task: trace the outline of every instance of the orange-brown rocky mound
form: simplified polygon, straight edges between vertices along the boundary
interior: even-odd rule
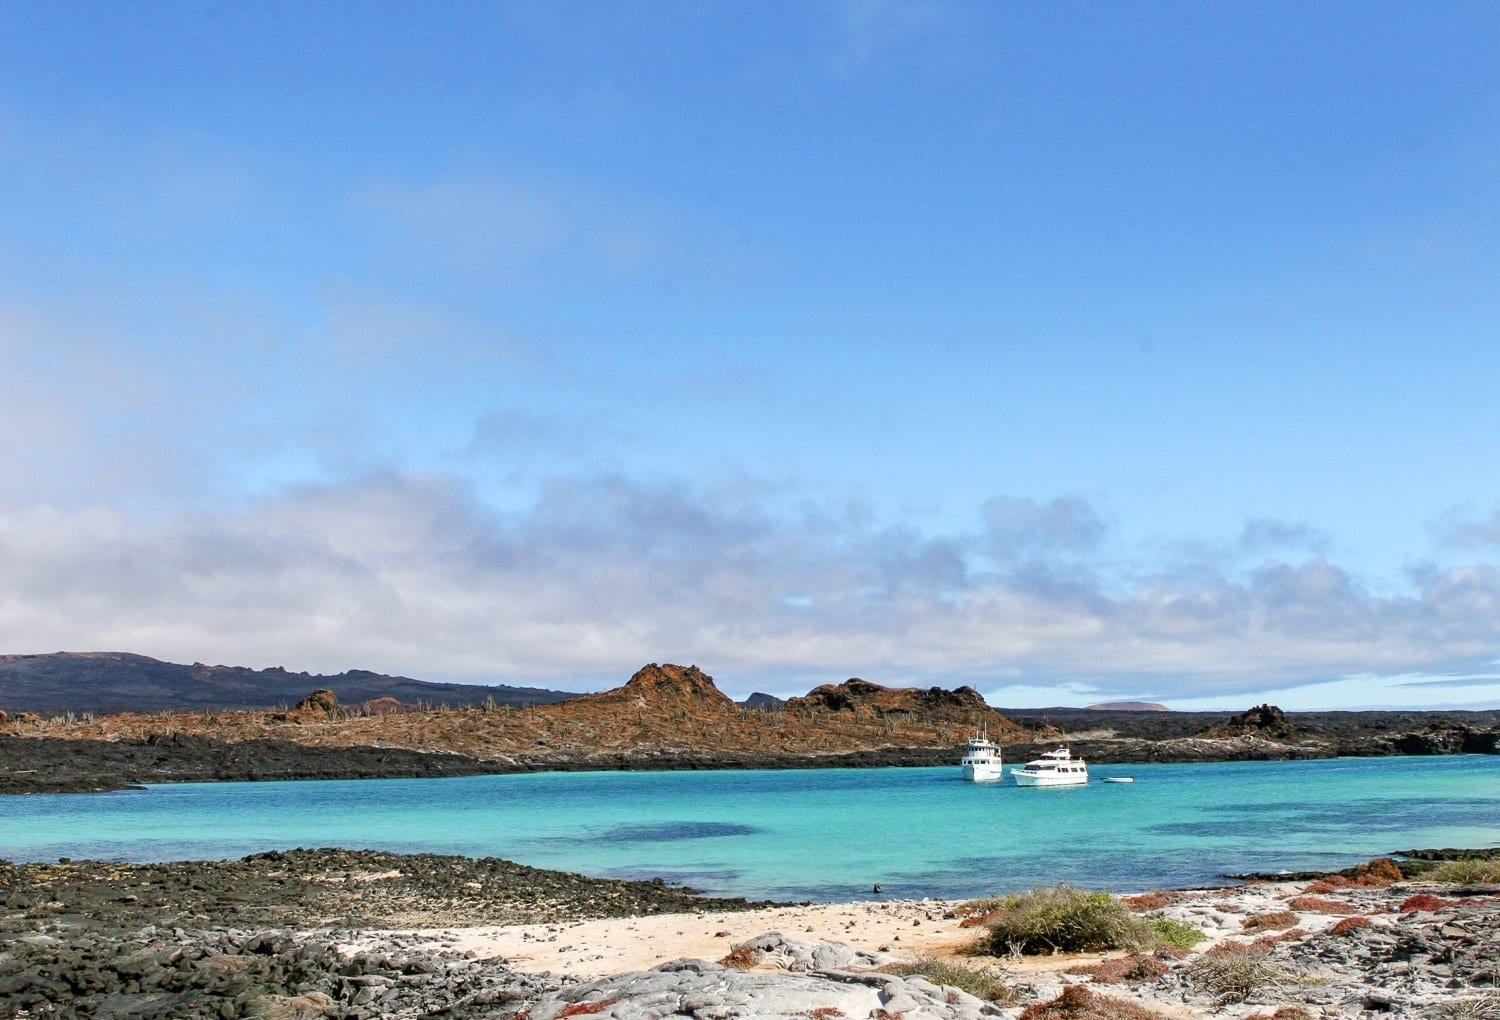
[[[717,688],[712,678],[695,665],[686,666],[650,663],[636,672],[624,686],[599,693],[582,696],[567,703],[574,706],[574,711],[609,710],[619,706],[635,709],[679,709],[694,715],[714,716],[738,713],[739,706]]]

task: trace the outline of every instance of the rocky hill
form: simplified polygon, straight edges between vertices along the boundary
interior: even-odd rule
[[[113,788],[133,782],[209,779],[338,778],[576,769],[651,769],[953,764],[965,739],[982,728],[1003,744],[1008,761],[1024,760],[1063,741],[1094,762],[1157,762],[1411,754],[1492,753],[1500,752],[1500,712],[1403,713],[1284,713],[1270,705],[1239,714],[1053,709],[999,712],[971,688],[888,688],[859,678],[821,686],[800,697],[750,707],[733,702],[699,667],[652,663],[616,689],[528,707],[487,705],[379,711],[379,701],[349,705],[331,688],[310,692],[292,708],[40,717],[0,713],[0,791]]]
[[[330,689],[345,705],[389,698],[404,705],[480,706],[490,700],[499,705],[536,705],[575,697],[571,693],[524,687],[435,683],[355,669],[331,676],[288,671],[282,668],[255,669],[198,663],[183,665],[134,654],[113,652],[61,653],[30,655],[0,654],[0,710],[41,714],[140,712],[233,709],[268,709],[291,704],[316,688]]]
[[[65,742],[78,756],[94,755],[92,745],[108,744],[114,772],[141,781],[162,774],[175,746],[193,762],[171,776],[207,771],[202,779],[246,775],[265,779],[264,770],[247,769],[247,755],[226,750],[255,741],[283,763],[293,745],[319,751],[306,762],[308,775],[343,775],[323,751],[338,749],[381,749],[408,775],[416,766],[397,751],[447,755],[446,771],[502,771],[567,768],[659,768],[836,764],[932,764],[953,759],[954,749],[980,728],[1005,740],[1037,740],[1057,734],[1049,727],[1021,728],[990,707],[973,689],[891,689],[859,679],[827,686],[778,706],[751,709],[732,701],[699,667],[650,663],[619,688],[524,709],[497,705],[380,713],[365,705],[348,707],[330,690],[314,692],[286,711],[238,710],[163,714],[121,713],[93,718],[13,718],[0,725],[0,774],[9,761],[24,771],[27,753],[41,753],[36,737],[48,739],[48,762],[67,760]],[[215,771],[220,759],[234,764]]]

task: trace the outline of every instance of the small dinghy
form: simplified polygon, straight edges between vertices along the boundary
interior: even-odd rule
[[[1108,783],[1133,783],[1134,781],[1133,777],[1103,777],[1102,781]]]

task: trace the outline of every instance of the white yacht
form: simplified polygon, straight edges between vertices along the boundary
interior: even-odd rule
[[[1074,758],[1066,746],[1044,753],[1040,758],[1031,761],[1021,768],[1012,768],[1011,773],[1018,786],[1039,787],[1082,785],[1088,782],[1087,763],[1081,758]]]
[[[1003,779],[1003,765],[1000,745],[987,740],[987,727],[981,734],[971,737],[968,743],[965,754],[961,762],[964,778],[970,781],[998,781]]]

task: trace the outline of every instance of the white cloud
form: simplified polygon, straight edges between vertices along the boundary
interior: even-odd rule
[[[1453,508],[1435,524],[1434,529],[1440,540],[1449,545],[1461,549],[1500,546],[1500,508],[1495,509],[1487,516],[1476,516],[1471,508]]]
[[[1270,691],[1304,691],[1293,703],[1347,694],[1346,687],[1307,688],[1307,681],[1354,675],[1410,675],[1493,658],[1500,645],[1500,572],[1483,564],[1436,575],[1400,599],[1370,595],[1337,567],[1321,560],[1269,565],[1242,579],[1217,575],[1151,580],[1109,595],[1084,580],[1038,582],[1033,564],[1012,573],[972,572],[965,556],[987,538],[927,535],[910,526],[882,525],[855,511],[786,512],[765,494],[643,485],[616,477],[558,481],[523,512],[501,512],[453,475],[382,474],[336,484],[304,485],[234,512],[186,514],[152,524],[119,511],[13,508],[0,515],[0,646],[12,651],[114,649],[167,657],[332,670],[362,667],[432,678],[465,678],[584,687],[617,682],[645,661],[692,661],[717,674],[733,692],[786,689],[786,677],[834,680],[857,674],[879,682],[973,684],[1001,699],[1039,686],[1087,702],[1139,696],[1186,706],[1195,698],[1234,704]],[[1368,699],[1405,703],[1425,695],[1409,687]],[[1493,698],[1500,689],[1473,685],[1461,700]]]

